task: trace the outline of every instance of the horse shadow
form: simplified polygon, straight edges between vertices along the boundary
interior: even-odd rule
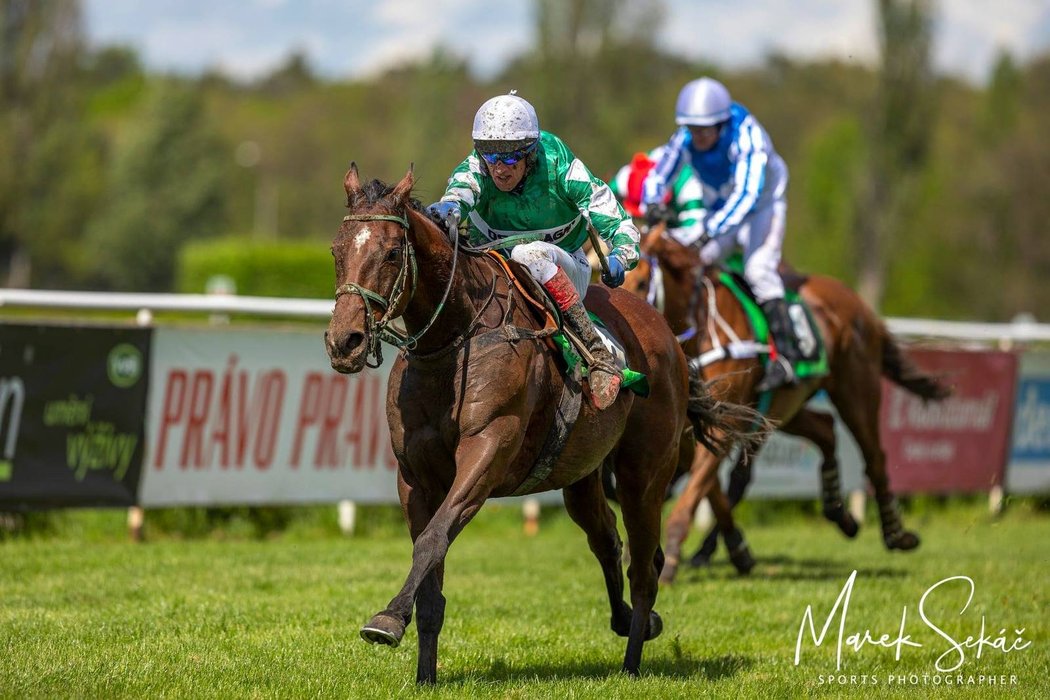
[[[511,682],[545,680],[604,679],[620,674],[617,661],[568,661],[556,663],[539,663],[516,666],[507,664],[503,659],[495,659],[487,670],[476,670],[468,672],[451,672],[444,676],[441,682],[443,686],[455,685],[464,686],[479,680],[487,682]],[[670,654],[653,655],[645,660],[642,667],[642,676],[658,677],[684,681],[714,681],[735,676],[752,668],[756,661],[748,656],[731,654],[708,658],[699,658],[683,652],[676,644]]]
[[[907,569],[884,566],[878,567],[859,567],[849,562],[812,558],[797,558],[785,555],[776,555],[768,557],[758,557],[756,566],[748,576],[740,576],[728,561],[716,561],[701,567],[684,567],[679,574],[683,583],[696,582],[704,580],[738,580],[743,578],[760,581],[843,581],[856,569],[859,577],[866,578],[884,579],[901,578],[907,575]]]

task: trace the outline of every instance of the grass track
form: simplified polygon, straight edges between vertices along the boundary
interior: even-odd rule
[[[410,562],[407,536],[379,533],[367,537],[283,536],[267,541],[159,540],[136,546],[120,538],[67,536],[0,542],[0,697],[196,698],[347,697],[652,698],[847,697],[1050,697],[1050,576],[1050,517],[1020,505],[993,522],[976,506],[960,506],[906,519],[925,539],[918,553],[886,554],[871,520],[856,542],[847,542],[823,521],[790,518],[786,522],[750,523],[746,533],[760,562],[750,579],[738,579],[722,561],[706,571],[683,571],[680,583],[662,591],[656,607],[666,622],[663,636],[646,646],[641,680],[618,674],[625,643],[608,630],[608,609],[600,572],[582,535],[563,514],[545,518],[539,537],[523,538],[515,509],[487,507],[453,546],[446,569],[447,608],[437,689],[415,690],[415,627],[397,650],[366,645],[358,636],[359,627],[397,592]],[[1014,675],[1017,685],[985,686],[887,685],[887,675],[932,674],[935,658],[949,645],[920,622],[916,610],[921,593],[936,582],[959,573],[973,578],[977,587],[969,611],[955,614],[966,597],[960,587],[943,589],[934,602],[936,619],[954,639],[977,633],[984,614],[989,635],[1023,626],[1032,647],[1006,655],[994,650],[969,660],[954,676]],[[908,605],[907,633],[924,648],[904,649],[899,663],[888,649],[844,650],[844,673],[859,676],[847,687],[819,681],[835,671],[835,631],[820,649],[806,645],[799,667],[792,662],[802,612],[811,604],[822,623],[852,570],[859,570],[846,630],[897,634],[903,606]]]

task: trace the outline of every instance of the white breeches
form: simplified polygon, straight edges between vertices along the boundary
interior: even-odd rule
[[[777,270],[781,260],[787,205],[782,198],[749,214],[736,229],[710,241],[701,249],[700,256],[703,264],[710,265],[725,259],[737,246],[743,251],[744,275],[759,303],[784,297],[783,282]]]
[[[586,294],[591,279],[591,266],[582,248],[571,254],[556,245],[541,241],[537,241],[515,246],[511,252],[511,259],[526,267],[534,278],[543,285],[556,275],[558,266],[563,268],[582,299]]]

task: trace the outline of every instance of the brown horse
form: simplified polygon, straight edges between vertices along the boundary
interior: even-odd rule
[[[389,377],[387,408],[393,450],[398,463],[398,492],[413,542],[412,567],[401,590],[360,632],[370,642],[398,646],[416,608],[418,631],[417,683],[436,681],[438,639],[444,619],[443,569],[448,547],[488,498],[563,489],[567,512],[584,531],[603,572],[609,598],[613,631],[628,638],[623,669],[637,675],[644,642],[661,634],[662,621],[653,610],[663,558],[659,543],[662,499],[678,459],[681,441],[713,433],[724,409],[698,392],[703,384],[690,378],[685,356],[663,318],[647,303],[621,291],[592,286],[585,300],[623,342],[630,367],[648,375],[651,392],[644,400],[624,391],[609,409],[598,412],[580,398],[580,380],[564,373],[545,339],[554,329],[517,289],[508,269],[493,255],[464,250],[421,211],[418,201],[411,199],[412,170],[392,189],[375,179],[363,187],[354,164],[344,178],[349,213],[332,243],[337,282],[336,305],[324,341],[334,369],[346,373],[359,372],[378,351],[381,336],[402,348]],[[632,564],[628,569],[631,604],[625,602],[620,540],[614,514],[604,498],[599,467],[606,459],[615,471]],[[575,405],[579,413],[570,431],[558,418]],[[400,316],[407,331],[399,335],[387,323]]]
[[[840,492],[834,422],[829,414],[805,408],[804,403],[819,389],[824,389],[861,449],[867,476],[878,502],[884,543],[887,549],[909,551],[920,545],[919,536],[903,528],[897,504],[889,486],[879,430],[882,375],[926,400],[946,398],[950,390],[937,379],[923,373],[903,355],[902,351],[881,320],[851,289],[829,276],[813,275],[798,279],[801,295],[812,310],[828,355],[829,373],[823,377],[804,380],[772,391],[766,415],[783,431],[812,441],[822,454],[821,475],[823,514],[851,538],[857,534],[858,524],[844,507]],[[717,268],[702,270],[697,252],[674,241],[660,224],[654,227],[643,240],[643,259],[629,275],[623,288],[644,297],[663,299],[663,312],[673,330],[683,339],[685,352],[693,358],[728,344],[727,325],[741,340],[754,339],[745,311],[730,289],[720,282]],[[728,502],[721,493],[717,471],[720,457],[699,447],[687,483],[666,524],[665,563],[660,580],[670,582],[676,574],[683,542],[700,499],[709,495],[721,532],[736,532],[729,509],[741,498],[750,478],[750,462],[756,450],[742,450],[731,480]],[[754,388],[762,375],[762,363],[758,357],[736,359],[728,355],[707,364],[701,370],[717,399],[755,406],[759,398]],[[710,313],[712,305],[726,325],[717,323]],[[731,553],[739,543],[726,541]],[[664,286],[659,295],[653,286],[657,282]],[[706,553],[714,550],[711,538]]]

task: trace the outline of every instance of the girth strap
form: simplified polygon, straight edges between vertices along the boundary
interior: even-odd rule
[[[527,494],[549,476],[567,442],[572,429],[578,417],[581,405],[582,392],[579,384],[571,377],[566,376],[555,416],[554,423],[547,435],[534,465],[528,476],[514,492],[515,496]]]

